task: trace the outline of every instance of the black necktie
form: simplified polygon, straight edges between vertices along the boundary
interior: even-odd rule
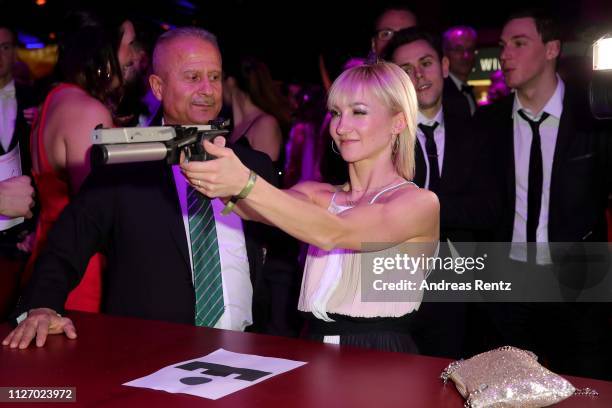
[[[429,166],[429,181],[428,188],[430,191],[437,192],[439,187],[440,179],[440,174],[438,164],[438,159],[437,148],[434,139],[434,131],[438,125],[438,122],[434,122],[433,126],[428,126],[420,123],[418,126],[426,137],[426,150]]]
[[[462,84],[461,87],[461,92],[465,94],[467,94],[473,97],[473,86]]]
[[[539,130],[540,124],[550,115],[543,111],[539,121],[530,120],[523,110],[519,110],[518,113],[530,126],[532,133],[532,138],[529,161],[528,186],[528,193],[527,224],[526,228],[527,232],[527,242],[536,242],[536,235],[541,209],[541,201],[543,178],[543,169],[540,134]]]

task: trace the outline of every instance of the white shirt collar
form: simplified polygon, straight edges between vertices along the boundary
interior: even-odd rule
[[[15,82],[13,78],[12,80],[8,82],[5,86],[0,89],[0,94],[5,93],[9,93],[10,91],[13,95],[15,92]]]
[[[423,124],[429,126],[433,125],[434,122],[438,122],[438,126],[442,127],[444,124],[443,109],[441,106],[439,110],[437,113],[434,117],[430,119],[425,116],[420,112],[422,111],[418,111],[417,119],[417,123],[419,124]]]
[[[531,117],[535,120],[539,119],[542,112],[545,112],[559,120],[563,110],[563,103],[565,88],[563,80],[557,75],[557,86],[553,94],[541,111],[535,114],[528,109],[523,107],[516,92],[515,93],[512,113],[513,117],[517,114],[518,110],[522,109]]]

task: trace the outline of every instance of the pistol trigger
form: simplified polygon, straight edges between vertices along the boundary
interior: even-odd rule
[[[184,146],[186,147],[183,147],[184,156],[185,158],[185,162],[190,162],[191,156],[191,150],[188,146]]]

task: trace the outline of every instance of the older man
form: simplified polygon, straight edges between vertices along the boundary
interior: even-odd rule
[[[448,29],[443,36],[443,49],[444,55],[449,59],[449,74],[445,82],[445,98],[456,98],[458,106],[467,111],[472,116],[477,108],[475,97],[471,86],[467,84],[468,78],[474,66],[476,53],[477,33],[472,27],[466,26],[456,26]]]
[[[25,348],[36,335],[36,345],[43,346],[48,333],[64,333],[72,339],[77,335],[70,319],[58,316],[69,290],[78,284],[90,255],[97,251],[105,252],[108,260],[102,309],[105,313],[239,330],[252,323],[251,301],[252,293],[249,269],[261,267],[261,251],[255,239],[245,238],[240,220],[235,216],[220,217],[222,203],[211,201],[190,189],[178,168],[170,168],[161,161],[141,164],[118,165],[92,174],[77,197],[66,209],[49,235],[48,248],[37,263],[31,283],[19,305],[18,327],[2,342],[5,346]],[[163,106],[163,120],[165,124],[188,125],[203,124],[217,117],[221,108],[222,76],[221,57],[215,37],[206,31],[195,28],[180,28],[161,35],[154,51],[151,87]],[[272,165],[265,155],[236,147],[235,151],[257,174],[272,177]]]

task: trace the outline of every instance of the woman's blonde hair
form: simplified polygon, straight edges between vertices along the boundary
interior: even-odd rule
[[[398,66],[389,62],[379,61],[375,63],[356,66],[345,71],[335,80],[330,89],[327,104],[329,109],[340,104],[356,92],[368,91],[374,95],[389,109],[395,114],[400,112],[404,115],[407,126],[398,136],[394,144],[392,160],[396,170],[401,176],[408,180],[412,180],[414,176],[415,160],[414,156],[416,135],[418,104],[414,87],[407,73]]]

